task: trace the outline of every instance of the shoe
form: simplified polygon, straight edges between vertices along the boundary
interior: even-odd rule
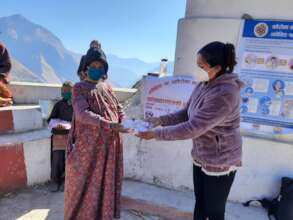
[[[52,192],[58,192],[60,188],[60,185],[56,184],[57,183],[52,183],[49,187],[49,191]]]
[[[64,192],[64,183],[62,183],[59,188],[60,193],[61,192]]]

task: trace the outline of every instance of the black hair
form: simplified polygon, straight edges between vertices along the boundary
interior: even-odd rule
[[[221,66],[222,69],[218,75],[220,75],[226,73],[232,73],[236,64],[237,64],[236,59],[235,48],[233,44],[227,43],[226,44],[221,42],[215,41],[217,42],[212,42],[208,44],[201,49],[199,50],[198,54],[200,54],[203,58],[210,66],[210,67]]]
[[[0,74],[0,80],[5,79],[5,75],[4,74]]]
[[[72,82],[70,81],[65,81],[62,85],[62,87],[73,87],[74,86]]]
[[[93,44],[98,45],[98,48],[101,49],[101,43],[97,40],[92,40],[90,44],[90,48],[94,47],[93,46]]]

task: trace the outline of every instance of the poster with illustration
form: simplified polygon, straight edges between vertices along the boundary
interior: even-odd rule
[[[161,77],[157,77],[147,76],[143,81],[143,85],[142,102],[144,105],[144,118],[152,117],[156,117],[164,115],[178,111],[184,107],[185,107],[194,88],[196,84],[195,80],[191,77],[179,76]]]
[[[262,126],[267,128],[271,128],[271,131],[275,133],[288,133],[293,134],[293,21],[259,20],[245,20],[242,25],[241,31],[238,43],[237,54],[238,64],[235,71],[239,74],[241,79],[244,81],[245,85],[241,92],[242,101],[241,108],[242,124],[251,128],[256,129]]]

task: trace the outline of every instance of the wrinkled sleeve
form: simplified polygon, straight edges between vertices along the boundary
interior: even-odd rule
[[[73,93],[73,107],[75,116],[75,120],[80,123],[86,124],[94,126],[98,126],[103,128],[110,129],[110,127],[111,121],[107,120],[103,117],[102,116],[91,111],[86,96],[79,85],[78,84],[74,86]]]
[[[114,91],[114,90],[111,84],[107,82],[104,83],[107,85],[107,89],[108,89],[111,95],[114,100],[114,101],[117,105],[118,115],[119,119],[119,123],[123,122],[122,121],[126,116],[124,111],[123,106],[120,102]]]
[[[181,123],[188,120],[187,109],[187,107],[186,107],[182,109],[174,113],[173,113],[166,115],[160,117],[162,124],[162,126],[168,126],[175,125],[179,123]]]
[[[235,95],[231,94],[220,94],[218,93],[207,98],[203,103],[203,104],[199,110],[198,108],[191,118],[187,121],[173,126],[169,126],[164,128],[158,129],[155,132],[156,139],[161,140],[183,140],[187,139],[196,138],[202,135],[222,122],[227,116],[231,111],[231,102],[232,104],[235,97]]]

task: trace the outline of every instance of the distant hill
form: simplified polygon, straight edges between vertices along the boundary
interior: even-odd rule
[[[33,23],[20,15],[14,15],[12,16],[0,18],[0,28],[1,32],[0,38],[6,45],[8,47],[11,54],[15,59],[24,65],[42,81],[53,83],[58,83],[65,79],[70,79],[77,80],[74,73],[77,67],[78,59],[73,53],[65,49],[61,41],[49,31],[39,25]]]
[[[78,81],[76,73],[81,54],[77,54],[65,48],[62,42],[52,32],[41,26],[30,21],[21,15],[14,15],[0,18],[0,39],[8,48],[13,59],[12,79],[20,81],[26,81],[56,83],[60,83],[66,80]],[[138,59],[128,59],[120,58],[117,56],[109,54],[105,50],[110,67],[109,70],[109,79],[114,86],[128,87],[132,86],[144,74],[151,71],[159,71],[159,63],[147,63]]]
[[[20,81],[37,82],[44,82],[46,81],[42,80],[37,76],[33,73],[26,67],[18,61],[13,58],[12,59],[12,71],[11,69],[12,76],[11,80],[16,81]]]
[[[120,58],[117,56],[109,54],[107,57],[110,65],[110,70],[109,68],[110,73],[109,76],[110,80],[117,83],[122,86],[130,86],[132,85],[142,77],[142,75],[154,69],[159,69],[159,63],[147,63],[138,59],[130,58]]]

